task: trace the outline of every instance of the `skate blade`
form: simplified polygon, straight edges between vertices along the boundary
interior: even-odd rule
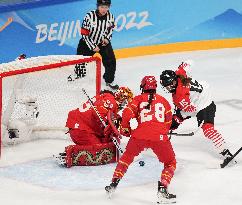
[[[174,199],[164,199],[161,201],[157,201],[157,204],[172,204],[176,203],[176,200]]]
[[[105,188],[107,197],[109,199],[111,199],[113,194],[115,190],[107,190],[107,188]]]
[[[107,193],[107,198],[110,199],[112,198],[113,193],[111,193],[107,192],[106,195]]]

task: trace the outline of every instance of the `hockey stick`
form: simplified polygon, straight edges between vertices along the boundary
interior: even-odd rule
[[[109,112],[107,116],[108,121],[114,133],[115,133],[121,140],[122,136],[117,129],[113,123],[113,122],[111,118],[111,113]],[[139,160],[139,164],[140,166],[144,166],[145,164],[146,163],[142,160]]]
[[[177,136],[192,136],[198,132],[201,127],[202,123],[201,125],[197,127],[197,129],[191,132],[187,133],[177,133],[173,132],[175,133],[171,132],[167,135],[171,136],[169,138],[170,140],[172,135]]]
[[[107,125],[98,111],[95,106],[88,94],[86,92],[84,88],[82,88],[83,93],[87,96],[89,103],[90,101],[91,106],[97,115],[99,119],[105,128],[107,127]],[[119,151],[122,155],[123,153],[123,151],[119,145],[118,140],[117,142],[116,138],[112,137],[112,140],[116,147]]]
[[[171,140],[172,135],[175,136],[193,136],[194,134],[194,132],[186,133],[178,133],[170,132],[168,134],[169,136],[169,140]]]
[[[176,133],[170,132],[169,135],[180,136],[193,136],[194,134],[194,132],[186,133]]]

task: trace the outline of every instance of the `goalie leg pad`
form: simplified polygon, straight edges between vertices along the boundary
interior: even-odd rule
[[[89,145],[71,145],[65,148],[67,154],[66,159],[67,163],[67,167],[76,166],[94,166],[116,162],[116,149],[115,145],[111,142],[110,143],[106,143]]]

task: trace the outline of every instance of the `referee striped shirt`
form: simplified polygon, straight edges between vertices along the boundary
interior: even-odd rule
[[[107,39],[110,43],[112,36],[112,34],[114,26],[114,16],[108,11],[106,15],[102,16],[99,16],[97,10],[94,10],[87,13],[83,21],[81,31],[82,37],[86,43],[88,47],[92,50],[96,48],[104,39]]]

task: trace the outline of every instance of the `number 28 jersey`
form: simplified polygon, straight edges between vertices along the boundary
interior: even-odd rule
[[[158,141],[162,140],[161,137],[166,137],[167,139],[167,134],[171,125],[172,120],[172,116],[171,107],[168,101],[163,97],[157,94],[154,94],[153,99],[151,105],[149,109],[147,107],[149,99],[149,93],[143,93],[135,97],[128,105],[124,110],[122,116],[122,121],[121,128],[130,128],[130,122],[131,118],[136,118],[138,123],[138,127],[131,133],[133,138],[150,140],[153,141]]]
[[[178,68],[175,73],[179,76],[181,76],[184,78],[190,78],[189,84],[185,85],[183,84],[181,78],[178,78],[178,84],[176,90],[176,92],[172,94],[174,104],[181,110],[182,110],[182,114],[184,117],[189,116],[194,116],[201,110],[205,108],[209,105],[210,105],[212,101],[211,96],[211,92],[209,86],[206,82],[203,81],[199,82],[189,76],[188,75],[190,67],[190,65],[185,63],[182,63]]]

